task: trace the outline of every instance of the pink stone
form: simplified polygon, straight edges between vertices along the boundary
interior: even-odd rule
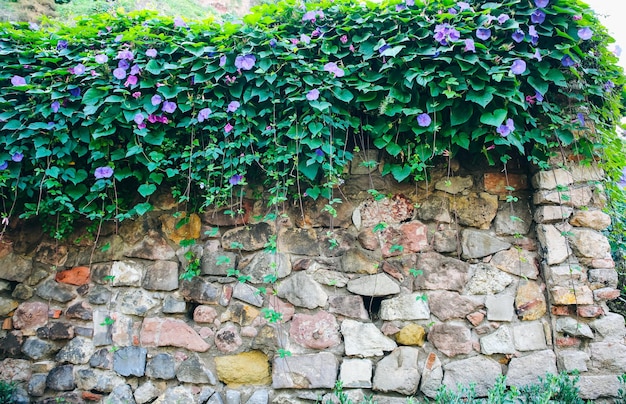
[[[424,251],[430,249],[427,236],[428,232],[428,227],[424,224],[418,221],[411,221],[413,222],[404,223],[398,226],[389,227],[383,231],[382,235],[384,242],[382,249],[383,258],[390,257],[410,253],[414,253]]]
[[[610,258],[604,259],[597,259],[597,258],[591,260],[591,266],[594,268],[614,268],[615,266],[615,262],[611,259]]]
[[[214,332],[208,327],[200,327],[198,331],[199,335],[203,338],[206,339],[211,337],[214,336]]]
[[[472,325],[477,326],[483,321],[485,317],[485,313],[478,311],[480,312],[477,312],[471,313],[466,316],[467,319]]]
[[[603,289],[598,289],[593,291],[594,299],[597,300],[611,300],[615,299],[619,297],[621,293],[620,290],[612,288],[601,288]]]
[[[146,318],[143,322],[140,335],[140,341],[142,346],[172,346],[179,347],[198,352],[206,352],[211,346],[201,338],[199,334],[190,327],[182,320],[172,319]]]
[[[552,306],[551,308],[551,312],[553,315],[560,316],[568,316],[572,313],[572,309],[571,311],[570,306]]]
[[[556,338],[556,346],[561,347],[577,347],[581,344],[581,340],[577,338],[571,337],[559,337],[561,338]]]
[[[85,266],[74,267],[74,268],[58,272],[55,277],[56,282],[80,286],[89,283],[90,277],[90,268]]]
[[[195,322],[200,323],[212,323],[217,317],[217,311],[213,307],[206,305],[201,305],[196,307],[193,314],[193,318]]]
[[[215,345],[219,351],[226,353],[231,353],[236,351],[242,344],[242,340],[237,329],[237,327],[231,324],[228,324],[217,332],[215,336]]]
[[[27,302],[19,305],[13,315],[13,326],[15,329],[30,330],[34,330],[47,324],[48,322],[48,305],[41,302]]]
[[[258,332],[256,328],[251,326],[245,326],[247,327],[242,327],[241,332],[241,336],[244,337],[254,338],[255,337],[258,335]]]
[[[602,307],[598,306],[580,306],[577,310],[578,315],[585,318],[596,318],[601,316],[605,314],[604,310]]]
[[[507,187],[513,187],[517,191],[528,189],[528,179],[526,175],[520,174],[513,174],[509,173],[505,174],[501,172],[490,172],[484,174],[484,183],[485,191],[495,194],[506,194],[509,192]]]
[[[296,314],[293,318],[290,329],[290,336],[299,344],[305,347],[315,349],[326,349],[337,345],[342,341],[339,332],[339,326],[334,316],[325,311],[321,311],[313,315],[303,314]]]
[[[282,321],[285,322],[290,321],[295,311],[294,307],[291,303],[285,302],[279,298],[275,295],[271,295],[269,299],[269,308],[273,310],[282,314]]]

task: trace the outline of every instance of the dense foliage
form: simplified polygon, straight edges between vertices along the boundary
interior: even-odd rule
[[[246,183],[265,181],[272,205],[283,202],[291,195],[327,198],[332,212],[333,188],[342,183],[343,168],[357,154],[373,148],[384,152],[382,172],[400,180],[422,178],[431,159],[465,153],[482,156],[493,163],[518,154],[543,167],[549,156],[565,145],[589,158],[602,154],[605,145],[614,144],[623,76],[607,46],[612,41],[589,9],[578,0],[431,1],[391,0],[378,5],[347,0],[287,1],[260,6],[242,24],[182,21],[145,12],[113,15],[104,14],[79,20],[75,27],[40,27],[24,24],[0,25],[0,187],[4,225],[14,218],[38,215],[52,221],[51,229],[59,238],[76,217],[122,220],[151,210],[150,200],[159,185],[169,185],[185,210],[225,204]],[[376,166],[379,162],[364,158],[363,165]]]

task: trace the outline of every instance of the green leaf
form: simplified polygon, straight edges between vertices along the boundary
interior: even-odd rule
[[[507,111],[503,109],[497,109],[492,112],[486,112],[482,114],[480,118],[480,122],[489,125],[496,127],[500,126],[505,120],[507,116]]]
[[[450,118],[450,124],[453,126],[460,125],[466,123],[472,116],[474,111],[471,104],[462,104],[460,105],[456,105],[451,109]]]
[[[349,90],[340,88],[337,88],[333,89],[333,94],[340,100],[347,103],[351,101],[354,97],[354,96]]]
[[[391,169],[391,172],[396,181],[400,182],[404,180],[410,176],[412,171],[410,166],[406,164],[404,165],[393,165]]]
[[[142,203],[135,205],[133,209],[137,212],[137,214],[141,216],[148,212],[152,210],[153,206],[149,203],[145,202],[147,203]]]
[[[528,81],[529,84],[542,95],[546,94],[549,88],[549,83],[539,79],[534,76],[529,76]]]
[[[471,101],[476,103],[480,105],[484,108],[493,100],[493,95],[497,90],[493,87],[487,87],[484,91],[480,92],[471,90],[467,93],[466,98],[467,101]]]
[[[143,197],[146,197],[152,194],[156,191],[156,185],[154,184],[143,184],[139,186],[138,191]]]
[[[85,105],[94,105],[101,102],[108,93],[107,91],[92,87],[87,90],[83,96],[82,100]]]

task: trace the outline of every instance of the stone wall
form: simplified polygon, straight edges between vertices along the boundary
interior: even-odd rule
[[[324,200],[288,204],[280,216],[272,217],[265,201],[243,198],[234,217],[219,211],[190,216],[183,226],[175,204],[165,196],[153,201],[157,209],[139,220],[104,226],[96,240],[79,232],[67,244],[50,240],[29,223],[18,223],[0,244],[0,379],[18,382],[17,402],[51,402],[160,403],[268,403],[312,402],[328,398],[337,379],[354,402],[371,394],[379,403],[404,402],[407,396],[434,397],[439,386],[475,383],[477,393],[483,395],[503,373],[509,385],[529,385],[548,372],[580,370],[583,398],[615,397],[619,386],[617,376],[626,371],[625,327],[622,316],[609,312],[606,301],[618,297],[617,276],[606,239],[601,233],[611,222],[602,211],[601,170],[577,165],[538,173],[471,170],[453,161],[449,169],[434,170],[431,181],[405,186],[355,165],[342,188],[334,190],[336,217],[328,215]],[[199,265],[200,276],[182,280],[190,261]],[[195,245],[181,248],[181,240],[196,239]]]

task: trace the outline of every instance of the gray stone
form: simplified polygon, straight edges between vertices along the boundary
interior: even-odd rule
[[[0,362],[0,380],[10,381],[17,382],[23,382],[28,380],[31,376],[32,371],[30,362],[22,359],[6,358]]]
[[[429,305],[423,294],[419,293],[411,293],[392,298],[385,299],[381,302],[380,313],[380,318],[384,320],[425,320],[430,318],[430,314]]]
[[[221,288],[211,283],[202,277],[195,277],[190,280],[185,280],[180,283],[180,293],[186,300],[203,304],[217,304],[220,298]]]
[[[145,375],[147,349],[141,347],[130,346],[128,347],[122,347],[114,353],[113,368],[117,373],[123,376],[129,376],[131,375],[141,377]]]
[[[489,229],[493,220],[496,215],[498,207],[498,197],[484,192],[480,192],[482,193],[457,196],[452,210],[456,213],[456,218],[459,224],[466,226],[482,229]]]
[[[277,234],[272,224],[265,222],[259,222],[261,223],[251,224],[241,227],[236,227],[225,232],[222,236],[222,245],[225,249],[230,250],[256,251],[264,248],[271,236]]]
[[[498,353],[501,354],[514,354],[516,350],[514,344],[512,335],[508,326],[501,326],[492,333],[481,338],[480,339],[481,351],[483,354],[490,355]]]
[[[152,401],[158,397],[161,393],[161,391],[150,379],[135,389],[134,394],[134,398],[137,404],[144,404]]]
[[[368,311],[365,308],[362,296],[354,295],[335,295],[329,297],[328,304],[329,302],[329,312],[338,314],[343,316],[365,320],[369,319]]]
[[[488,390],[494,386],[496,381],[502,374],[501,365],[494,360],[483,356],[474,356],[469,358],[448,363],[444,367],[444,376],[442,384],[453,391],[457,391],[459,385],[464,387],[468,387],[472,384],[474,384],[477,397],[486,397]]]
[[[195,403],[195,399],[193,395],[189,389],[184,386],[174,386],[176,387],[171,387],[166,390],[165,393],[158,397],[154,404],[185,403]]]
[[[260,308],[263,304],[263,296],[257,288],[247,283],[236,282],[233,288],[233,293],[232,297]]]
[[[543,248],[545,261],[549,265],[556,265],[565,261],[571,253],[566,239],[556,227],[552,225],[537,225],[537,236],[539,241]]]
[[[515,342],[515,348],[519,351],[530,351],[546,349],[547,348],[547,344],[544,324],[538,321],[521,322],[513,326],[513,335]]]
[[[265,283],[264,278],[268,275],[274,275],[279,279],[285,278],[287,276],[291,273],[291,263],[287,255],[280,253],[274,253],[263,251],[255,254],[251,261],[240,269],[242,275],[250,276],[249,282],[255,284]]]
[[[559,317],[556,321],[556,331],[575,337],[583,337],[593,339],[594,335],[590,327],[586,324],[578,321],[574,318],[568,317]]]
[[[512,248],[505,251],[501,251],[493,255],[490,264],[502,271],[521,277],[531,279],[537,279],[539,273],[538,264],[538,258],[537,253],[522,249]]]
[[[312,274],[314,280],[319,283],[325,285],[340,288],[345,287],[347,284],[349,279],[346,275],[336,271],[321,269],[313,269]],[[307,270],[311,273],[311,268]]]
[[[146,289],[152,290],[171,291],[177,289],[179,284],[178,267],[178,263],[171,261],[156,261],[155,263],[147,268],[141,285]]]
[[[556,364],[556,357],[553,351],[549,350],[544,350],[524,356],[512,358],[509,364],[508,371],[506,375],[506,384],[510,386],[524,386],[538,383],[540,377],[545,377],[546,373],[554,375],[558,374],[558,370]]]
[[[371,360],[367,359],[357,359],[345,358],[341,365],[339,378],[343,383],[343,388],[372,388],[372,379],[373,365]]]
[[[386,296],[400,293],[400,286],[386,274],[381,273],[374,275],[366,275],[349,281],[346,288],[352,293],[364,296]]]
[[[141,283],[143,276],[145,270],[143,264],[132,260],[125,261],[116,261],[112,263],[110,270],[109,275],[113,277],[111,281],[111,286],[132,286],[137,287],[141,286]]]
[[[571,173],[575,183],[586,182],[594,182],[601,181],[605,180],[605,174],[604,170],[595,163],[587,165],[585,164],[581,164],[577,161],[573,161],[568,164],[568,169]]]
[[[520,200],[517,202],[507,203],[503,203],[497,213],[494,222],[494,229],[496,234],[503,235],[523,235],[528,233],[533,219],[529,205],[526,200]]]
[[[33,265],[32,258],[11,253],[0,259],[0,268],[3,268],[0,272],[0,279],[11,281],[22,282],[26,281],[31,274],[33,269]]]
[[[118,384],[104,401],[107,404],[136,404],[131,387],[127,384]]]
[[[573,265],[566,265],[560,265],[545,267],[546,279],[550,285],[554,286],[558,285],[568,287],[574,282],[577,284],[584,281],[585,277],[581,267],[577,264]]]
[[[46,386],[52,390],[61,391],[68,391],[72,390],[76,387],[74,378],[73,373],[73,365],[60,365],[52,369],[48,374],[46,380]]]
[[[590,371],[599,371],[607,374],[608,372],[620,374],[626,372],[626,347],[623,343],[616,341],[610,341],[606,342],[590,342],[589,347],[590,361],[588,365]]]
[[[378,165],[378,150],[367,150],[355,153],[350,165],[350,174],[355,175],[362,175],[369,174],[376,170]],[[374,162],[377,163],[373,166],[369,164],[367,164],[370,162]]]
[[[473,343],[471,337],[471,330],[464,325],[447,323],[440,323],[432,326],[429,331],[428,336],[428,340],[440,351],[449,357],[453,357],[457,355],[463,355],[468,354],[473,351]]]
[[[166,353],[161,353],[156,355],[148,361],[145,373],[147,377],[157,379],[163,379],[168,380],[172,379],[176,376],[175,371],[175,363],[174,358],[170,355]]]
[[[618,274],[616,270],[612,268],[602,268],[598,269],[588,269],[588,276],[589,282],[593,285],[594,289],[596,288],[600,289],[605,287],[614,288],[618,288]]]
[[[487,319],[491,321],[504,321],[508,322],[512,321],[515,314],[514,303],[514,297],[506,294],[499,295],[491,295],[486,297],[485,304],[487,311]]]
[[[162,310],[163,314],[178,314],[187,312],[186,306],[186,302],[181,298],[171,295],[167,295],[163,301]]]
[[[590,322],[590,326],[603,337],[605,341],[612,340],[623,340],[626,335],[626,328],[623,316],[619,314],[610,312],[605,315]]]
[[[275,357],[272,368],[272,386],[275,389],[290,388],[300,389],[333,388],[336,381],[338,370],[337,358],[332,353],[326,352],[314,354],[286,356],[283,358]]]
[[[215,252],[205,252],[202,257],[201,262],[201,274],[206,275],[226,276],[229,269],[237,268],[238,256],[236,253],[227,251],[220,250]]]
[[[421,373],[420,391],[426,396],[430,398],[435,398],[442,384],[443,376],[443,368],[441,362],[435,353],[431,352],[428,355]]]
[[[413,290],[451,290],[461,292],[466,285],[469,274],[469,265],[463,261],[433,252],[426,252],[418,255],[415,267],[422,270],[422,275],[416,277],[413,283]]]
[[[383,335],[381,331],[372,323],[364,323],[348,319],[344,319],[341,325],[341,332],[344,338],[345,349],[346,355],[351,356],[363,357],[382,356],[385,351],[391,351],[397,347],[397,344],[391,339]]]
[[[157,307],[160,303],[160,301],[154,297],[151,293],[141,289],[128,289],[120,292],[116,300],[116,303],[119,311],[124,314],[140,316],[144,316],[151,310]]]
[[[105,287],[100,285],[95,285],[90,291],[88,295],[88,300],[90,304],[100,305],[108,303],[111,301],[111,296],[112,294],[110,290]]]
[[[502,271],[490,264],[481,263],[470,265],[473,271],[473,275],[467,286],[468,293],[476,295],[493,295],[501,292],[515,280],[512,276]]]
[[[557,360],[559,365],[559,369],[561,369],[569,373],[576,371],[581,372],[587,372],[588,370],[586,363],[590,358],[588,354],[584,352],[575,350],[564,350],[559,352]]]
[[[436,196],[432,196],[421,203],[418,209],[418,218],[424,221],[434,221],[438,223],[450,223],[452,222],[449,208],[450,202],[448,198]]]
[[[611,217],[607,214],[599,210],[579,210],[574,213],[570,220],[570,224],[577,227],[587,227],[596,230],[601,231],[607,229],[611,224]]]
[[[93,309],[87,302],[81,301],[72,305],[66,310],[65,314],[67,318],[77,319],[82,320],[89,321],[93,319]]]
[[[34,336],[27,338],[21,347],[21,351],[28,357],[36,361],[46,357],[57,350],[54,344],[44,340],[42,340]]]
[[[341,270],[346,273],[367,274],[377,274],[380,261],[373,253],[369,253],[359,248],[351,248],[346,253],[341,256]]]
[[[572,175],[569,171],[560,168],[556,169],[544,171],[539,171],[532,177],[531,182],[535,189],[546,189],[550,190],[555,189],[559,186],[565,186],[573,184],[574,180]]]
[[[156,261],[161,260],[167,261],[176,259],[176,254],[174,249],[169,245],[168,241],[155,230],[149,230],[142,240],[141,240],[126,251],[124,255],[130,258],[137,258]]]
[[[464,258],[481,258],[495,253],[504,250],[511,248],[511,244],[500,239],[485,231],[474,230],[470,229],[464,229],[461,236],[462,254]]]
[[[12,299],[5,298],[0,296],[0,316],[5,316],[17,308],[19,304],[18,302]]]
[[[106,348],[101,348],[94,353],[90,359],[89,364],[91,367],[110,370],[113,366],[113,354],[110,349]]]
[[[184,383],[203,384],[209,384],[213,385],[217,382],[215,377],[209,369],[205,365],[197,355],[193,354],[187,359],[181,363],[176,371],[176,376],[177,380]]]
[[[31,298],[34,294],[34,289],[27,285],[22,283],[23,284],[18,284],[13,291],[11,295],[12,297],[23,301],[23,300],[27,300]]]
[[[534,205],[551,204],[578,207],[589,206],[590,203],[593,197],[593,190],[588,186],[574,188],[573,186],[567,191],[560,192],[555,190],[543,190],[536,192],[533,196],[533,201]]]
[[[54,279],[48,279],[38,286],[36,290],[36,295],[45,300],[52,300],[60,302],[65,303],[77,297],[77,293],[75,292],[74,288],[68,285],[64,284],[57,283]]]
[[[112,327],[106,324],[107,318],[110,318],[110,314],[108,311],[100,310],[94,310],[93,315],[93,327],[94,331],[93,340],[94,346],[108,345],[112,344]]]
[[[579,397],[584,400],[594,400],[605,397],[617,397],[619,389],[623,388],[618,378],[614,375],[580,375],[577,385],[579,389]]]
[[[573,208],[564,206],[556,206],[549,205],[545,206],[540,206],[535,210],[534,219],[537,223],[544,224],[560,222],[569,219],[573,212]]]
[[[311,279],[309,275],[304,272],[296,272],[295,274],[280,283],[277,290],[277,296],[284,298],[296,306],[312,309],[325,306],[328,300],[328,296],[323,289],[320,284]]]
[[[438,231],[434,233],[432,242],[434,250],[440,253],[449,253],[457,251],[458,245],[458,232],[453,229],[445,229],[447,230]]]
[[[573,228],[570,233],[571,235],[569,238],[572,249],[578,257],[593,258],[597,258],[601,259],[610,258],[610,254],[611,248],[606,236],[594,230],[578,228]]]
[[[125,379],[119,376],[114,371],[87,368],[89,369],[78,369],[75,373],[76,388],[87,391],[94,390],[99,392],[108,393],[112,392],[116,386],[125,383]]]
[[[240,404],[241,402],[241,392],[234,390],[228,389],[225,394],[226,400],[226,404]]]
[[[215,393],[211,395],[206,403],[207,404],[224,404],[224,400],[223,400],[221,395],[219,392],[215,392]]]
[[[441,191],[454,195],[461,193],[461,192],[470,188],[473,186],[473,180],[471,176],[452,176],[450,177],[446,177],[439,180],[435,183],[435,189]]]
[[[416,392],[419,385],[420,378],[420,374],[418,370],[418,357],[419,349],[410,347],[404,346],[397,348],[378,362],[376,368],[373,380],[373,389],[382,392],[396,392],[405,395],[412,395]]]
[[[246,402],[246,404],[268,404],[269,402],[269,391],[266,389],[255,389],[251,396],[250,397]]]
[[[315,230],[311,228],[283,228],[279,230],[278,241],[278,250],[285,253],[297,255],[316,256],[320,255],[319,243]]]
[[[74,338],[60,350],[56,356],[56,362],[68,362],[75,365],[86,364],[94,353],[95,349],[92,340],[84,337],[79,336]]]
[[[46,382],[47,374],[37,373],[39,374],[33,374],[28,382],[27,390],[30,395],[34,397],[40,397],[44,395],[46,387]]]
[[[428,293],[428,307],[430,308],[430,312],[443,322],[452,319],[461,319],[481,308],[484,307],[484,300],[482,297],[468,296],[463,296],[456,292],[444,291],[433,291]]]

